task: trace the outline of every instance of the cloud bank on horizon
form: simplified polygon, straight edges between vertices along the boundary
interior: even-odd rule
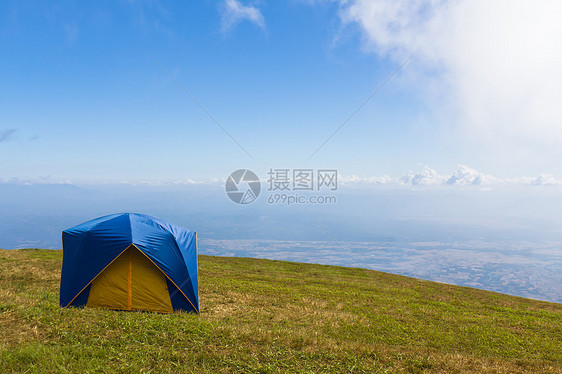
[[[562,180],[559,180],[550,174],[542,174],[536,177],[525,177],[506,179],[502,179],[488,174],[484,174],[476,170],[465,165],[459,165],[451,174],[447,175],[440,174],[435,170],[427,166],[422,166],[422,169],[418,171],[409,171],[400,177],[393,177],[386,175],[379,177],[361,177],[354,175],[341,177],[340,179],[343,185],[353,186],[354,185],[390,185],[413,186],[436,186],[440,185],[459,186],[467,186],[471,185],[478,186],[503,185],[528,185],[543,186],[562,185]]]
[[[445,0],[352,0],[340,2],[340,16],[344,24],[357,24],[363,36],[365,50],[400,62],[413,52],[416,62],[412,79],[416,80],[423,95],[434,98],[433,106],[435,110],[450,117],[469,133],[486,141],[508,141],[518,143],[552,144],[562,142],[562,105],[562,72],[560,68],[562,61],[562,23],[558,20],[562,10],[562,3],[554,0],[538,2],[501,0],[496,1],[474,0],[449,1]]]
[[[338,184],[345,187],[370,187],[384,185],[393,187],[440,186],[477,186],[510,185],[556,186],[562,186],[562,180],[556,178],[550,174],[544,174],[534,177],[524,177],[504,179],[480,172],[465,165],[460,165],[450,174],[441,174],[427,165],[421,165],[421,170],[415,171],[411,170],[398,177],[393,177],[388,175],[363,177],[356,175],[345,175],[338,173]],[[226,178],[215,177],[205,180],[188,179],[173,181],[117,181],[101,181],[86,183],[87,184],[143,186],[197,186],[224,185]],[[58,180],[48,177],[44,177],[23,179],[19,178],[0,178],[0,184],[31,185],[39,184],[80,185],[69,180]],[[262,179],[262,183],[268,183],[267,179]]]

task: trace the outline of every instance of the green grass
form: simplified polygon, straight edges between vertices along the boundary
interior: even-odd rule
[[[562,373],[562,305],[426,281],[361,269],[254,259],[199,256],[201,315],[175,313],[169,315],[89,309],[62,309],[57,305],[62,252],[46,250],[0,250],[0,373],[19,372],[37,373],[64,372],[245,373],[306,372],[311,373]]]

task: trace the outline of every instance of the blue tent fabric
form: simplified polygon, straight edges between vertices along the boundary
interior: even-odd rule
[[[120,213],[97,218],[66,230],[62,232],[63,252],[63,262],[60,292],[60,303],[61,307],[74,306],[86,306],[91,281],[132,244],[147,256],[167,277],[173,309],[199,312],[196,233],[154,217],[132,213]]]

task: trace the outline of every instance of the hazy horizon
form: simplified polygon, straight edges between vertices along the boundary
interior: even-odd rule
[[[512,185],[496,185],[492,187],[443,185],[357,188],[342,187],[333,193],[337,198],[337,203],[324,205],[303,205],[269,204],[266,198],[271,195],[264,184],[262,193],[253,204],[239,205],[229,200],[222,183],[207,185],[90,185],[86,186],[34,184],[23,185],[0,183],[0,248],[10,249],[31,247],[61,249],[61,231],[100,216],[120,212],[134,212],[156,216],[198,232],[200,254],[252,257],[368,268],[425,279],[473,287],[550,301],[562,302],[562,291],[559,286],[562,279],[562,218],[559,214],[562,204],[556,197],[562,192],[562,186]]]

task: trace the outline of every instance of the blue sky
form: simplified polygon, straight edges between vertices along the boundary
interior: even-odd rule
[[[559,114],[561,47],[555,3],[545,2],[531,9],[525,2],[499,2],[492,6],[480,1],[261,1],[224,0],[195,2],[107,1],[90,4],[70,2],[3,1],[0,7],[0,44],[2,48],[0,87],[0,178],[80,182],[205,180],[225,177],[238,167],[263,171],[271,167],[336,167],[341,174],[365,177],[388,175],[395,177],[427,166],[449,175],[460,163],[500,178],[534,177],[546,173],[561,178],[562,127]],[[304,162],[313,152],[412,54],[412,58],[309,162]],[[160,64],[252,155],[252,159],[161,69]]]

